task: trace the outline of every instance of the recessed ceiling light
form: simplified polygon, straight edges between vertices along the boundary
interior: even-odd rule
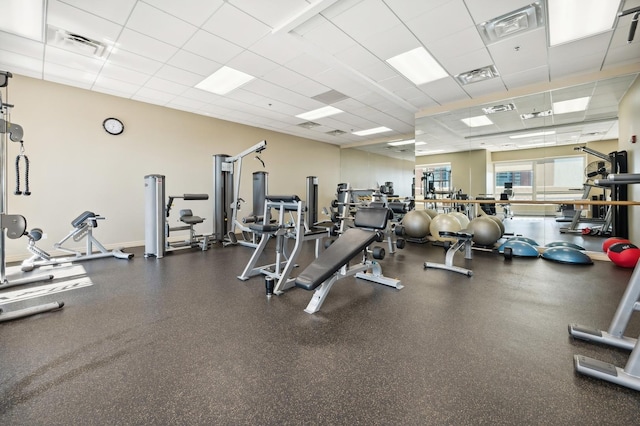
[[[440,153],[444,152],[444,149],[436,149],[438,150],[424,151],[416,151],[416,154],[423,155],[428,155]]]
[[[619,1],[585,0],[548,0],[549,24],[549,38],[550,46],[554,46],[560,44],[591,36],[612,29],[620,3]]]
[[[556,133],[555,131],[543,131],[541,132],[536,132],[532,133],[522,134],[512,135],[508,137],[511,139],[518,139],[532,137],[543,136],[552,135]]]
[[[42,42],[44,31],[44,21],[46,2],[39,0],[13,0],[15,1],[2,2],[2,13],[0,13],[0,30]]]
[[[488,80],[500,76],[494,65],[488,66],[466,72],[460,73],[454,77],[463,85]]]
[[[382,126],[380,127],[374,128],[353,132],[351,133],[358,136],[366,136],[374,134],[383,133],[389,131],[393,130],[392,129]]]
[[[542,26],[544,15],[541,2],[536,2],[527,6],[508,13],[482,23],[477,26],[480,34],[486,43],[492,43],[514,35],[522,33]]]
[[[326,117],[340,113],[344,112],[337,108],[330,106],[326,106],[302,114],[296,115],[296,117],[307,120],[315,120],[321,118]]]
[[[400,146],[404,145],[413,144],[415,143],[415,140],[413,139],[409,140],[405,140],[390,142],[386,143],[391,146]]]
[[[388,59],[387,62],[416,85],[420,85],[443,78],[449,75],[432,56],[428,53],[424,47],[416,48]]]
[[[224,95],[254,79],[255,77],[245,73],[226,66],[224,66],[202,81],[194,87],[220,95]]]
[[[472,117],[461,119],[461,121],[470,127],[477,127],[489,125],[492,125],[493,123],[490,119],[483,115],[481,116]]]
[[[554,114],[560,114],[580,111],[584,111],[587,107],[591,97],[584,97],[558,102],[554,102],[552,108]]]

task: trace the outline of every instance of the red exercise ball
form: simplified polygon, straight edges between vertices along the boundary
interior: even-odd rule
[[[604,240],[602,247],[603,253],[607,253],[611,245],[618,243],[630,243],[630,240],[624,238],[618,237],[611,237]]]
[[[616,265],[627,268],[634,268],[640,258],[640,248],[630,243],[615,243],[609,247],[607,254],[611,261]]]

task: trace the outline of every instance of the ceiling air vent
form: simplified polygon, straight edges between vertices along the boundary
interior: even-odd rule
[[[297,126],[302,127],[306,129],[311,129],[320,126],[321,124],[310,121],[306,121],[297,125]]]
[[[522,114],[520,116],[522,120],[526,120],[536,118],[551,116],[552,114],[552,110],[548,110],[544,111],[534,112]]]
[[[491,114],[501,112],[505,112],[514,110],[515,108],[514,104],[510,103],[509,104],[497,105],[489,107],[482,108],[482,111],[486,114]]]
[[[536,2],[529,5],[493,19],[482,23],[477,26],[480,34],[486,44],[493,43],[517,34],[529,31],[542,26],[544,19],[544,14],[542,2]]]
[[[344,134],[347,132],[340,130],[332,130],[334,131],[326,132],[326,134],[333,136],[339,136]]]
[[[491,66],[487,66],[477,69],[459,74],[454,77],[463,85],[465,85],[477,82],[488,80],[500,76],[496,69],[492,64]]]
[[[88,56],[99,57],[103,57],[105,54],[107,49],[105,44],[81,35],[69,32],[65,30],[49,26],[47,37],[49,44],[67,50]]]
[[[329,105],[340,101],[349,98],[342,93],[335,90],[331,90],[312,97],[313,99],[318,101]]]

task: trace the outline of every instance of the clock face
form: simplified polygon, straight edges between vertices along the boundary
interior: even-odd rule
[[[121,134],[124,130],[124,126],[122,122],[118,119],[114,118],[108,118],[104,120],[103,125],[104,129],[110,134],[115,135]]]

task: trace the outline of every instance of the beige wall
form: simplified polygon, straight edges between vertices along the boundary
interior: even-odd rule
[[[416,157],[416,165],[450,163],[452,174],[451,178],[453,188],[473,197],[486,193],[487,167],[487,150],[475,150],[460,152]]]
[[[397,159],[352,148],[341,149],[341,173],[340,171],[341,182],[349,183],[352,188],[361,189],[371,189],[378,188],[386,182],[394,182],[394,194],[404,197],[411,196],[411,186],[415,171],[415,161],[412,155],[406,160]]]
[[[321,205],[326,205],[333,197],[340,173],[340,150],[337,146],[188,113],[16,75],[10,82],[8,102],[13,104],[12,121],[24,127],[24,146],[31,163],[30,182],[32,195],[28,197],[13,195],[15,184],[14,160],[19,151],[18,143],[10,143],[8,149],[8,213],[25,215],[29,229],[40,226],[49,237],[38,245],[48,251],[72,229],[70,222],[84,210],[91,210],[108,218],[100,222],[95,236],[107,246],[135,246],[144,244],[144,176],[150,174],[166,175],[166,195],[178,195],[186,193],[206,193],[212,196],[212,155],[217,154],[235,155],[263,140],[267,140],[267,149],[260,155],[266,164],[266,170],[252,155],[244,157],[242,174],[241,197],[247,201],[239,215],[251,214],[251,181],[253,171],[264,170],[269,171],[269,193],[305,195],[306,176],[318,176]],[[208,219],[199,230],[211,233],[213,207],[210,201],[176,201],[171,221],[177,220],[177,210],[191,207],[194,213]],[[17,260],[28,256],[26,238],[8,241],[6,245],[7,260]],[[102,121],[111,115],[120,118],[125,124],[124,134],[110,137],[102,128]]]
[[[631,142],[632,135],[636,135],[636,141],[640,136],[640,78],[636,78],[636,80],[620,102],[619,111],[619,149],[628,151],[629,173],[640,173],[640,140],[633,144]],[[630,233],[629,237],[636,245],[640,245],[640,206],[632,206],[629,211],[629,225]],[[629,199],[634,200],[640,200],[640,184],[636,184],[629,187]]]

